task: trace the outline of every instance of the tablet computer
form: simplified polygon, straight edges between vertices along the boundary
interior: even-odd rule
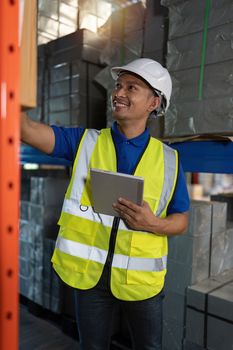
[[[117,172],[106,171],[100,169],[92,168],[90,169],[91,185],[94,211],[99,213],[116,216],[120,215],[113,209],[112,204],[117,202],[118,198],[122,197],[142,206],[143,198],[144,179],[140,177]]]

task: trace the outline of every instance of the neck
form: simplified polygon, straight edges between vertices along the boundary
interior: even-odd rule
[[[146,127],[145,123],[143,123],[139,125],[134,125],[125,123],[121,123],[117,122],[117,126],[119,130],[126,138],[130,139],[138,136],[144,132]]]

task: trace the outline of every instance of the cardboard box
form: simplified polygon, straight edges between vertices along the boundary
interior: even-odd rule
[[[20,11],[22,18],[20,22],[22,24],[20,27],[20,104],[23,109],[32,108],[36,107],[37,101],[37,0],[20,0],[20,6],[22,6]]]

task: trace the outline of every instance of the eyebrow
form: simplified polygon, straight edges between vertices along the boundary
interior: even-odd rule
[[[139,79],[139,82],[137,82],[134,80],[129,80],[123,81],[122,79],[118,78],[116,81],[116,83],[120,83],[124,82],[124,83],[136,85],[141,86],[143,86],[143,82],[142,83]],[[141,82],[142,84],[140,84]]]

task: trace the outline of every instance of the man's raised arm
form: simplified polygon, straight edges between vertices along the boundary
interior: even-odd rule
[[[38,149],[43,152],[49,154],[53,151],[55,144],[55,136],[53,130],[50,126],[34,121],[28,117],[26,113],[25,112],[21,112],[21,141]]]

